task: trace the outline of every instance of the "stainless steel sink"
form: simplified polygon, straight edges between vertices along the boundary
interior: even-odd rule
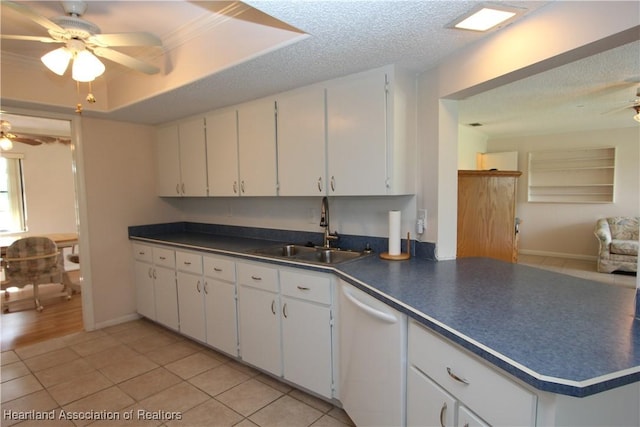
[[[368,254],[366,253],[339,249],[335,248],[313,247],[300,245],[288,244],[256,249],[253,253],[264,256],[320,264],[337,264],[356,259]]]

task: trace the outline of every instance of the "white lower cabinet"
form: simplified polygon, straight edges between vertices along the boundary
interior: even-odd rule
[[[228,258],[216,256],[203,256],[204,278],[205,308],[206,330],[206,343],[232,356],[238,356],[238,350],[236,277],[235,262]]]
[[[278,269],[253,263],[237,263],[238,285],[238,312],[240,355],[244,361],[278,376],[282,376],[282,356],[280,338],[280,310],[278,278]]]
[[[176,253],[177,282],[179,314],[179,325],[181,333],[202,342],[206,341],[205,322],[204,293],[204,281],[202,273],[202,256],[198,254],[178,251]]]
[[[137,312],[143,316],[162,324],[174,330],[178,330],[178,307],[175,272],[175,256],[173,251],[169,249],[154,247],[148,245],[134,244],[133,247],[135,263],[134,271],[136,284],[136,302]]]
[[[334,397],[333,331],[332,308],[332,281],[330,276],[321,273],[301,272],[290,269],[280,269],[253,263],[238,263],[238,311],[240,354],[244,361],[327,398]]]
[[[462,426],[482,426],[486,425],[507,426],[536,426],[537,396],[487,365],[477,358],[411,320],[409,324],[408,341],[408,351],[407,424],[411,426],[433,425]]]

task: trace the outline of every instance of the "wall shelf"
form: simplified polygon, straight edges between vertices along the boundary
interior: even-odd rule
[[[614,202],[615,186],[615,147],[599,147],[573,150],[562,150],[530,152],[528,159],[528,202],[565,203],[610,203]]]

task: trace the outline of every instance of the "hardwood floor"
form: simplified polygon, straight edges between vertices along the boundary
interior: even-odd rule
[[[63,336],[83,330],[82,309],[82,299],[79,293],[73,294],[71,300],[67,301],[65,297],[46,298],[47,293],[59,291],[61,285],[45,285],[39,287],[44,309],[41,313],[33,309],[33,302],[26,300],[12,306],[10,312],[2,314],[0,318],[1,340],[1,350],[5,351],[28,345],[51,338]],[[32,292],[26,288],[18,292],[23,293]],[[22,296],[13,294],[13,298]],[[4,291],[0,297],[4,299]]]

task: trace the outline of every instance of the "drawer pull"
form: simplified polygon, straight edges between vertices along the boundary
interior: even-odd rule
[[[257,281],[261,281],[263,279],[259,276],[254,276],[252,275],[251,277],[252,279]]]
[[[214,271],[217,272],[221,272],[224,270],[220,269],[222,268],[214,267]]]
[[[466,385],[469,385],[469,382],[465,379],[460,377],[453,373],[451,369],[448,366],[447,368],[447,372],[450,377],[456,381],[457,381]]]
[[[145,252],[143,251],[141,251],[137,253],[140,255],[145,255]]]
[[[162,260],[166,260],[166,257],[162,256],[159,256],[159,259]]]
[[[184,265],[187,265],[188,266],[192,264],[191,262],[185,261],[184,260]]]
[[[302,291],[307,291],[311,289],[308,287],[306,287],[298,285],[297,288],[298,289]]]
[[[444,418],[446,412],[447,406],[446,402],[444,402],[440,412],[440,423],[441,427],[445,427]]]

